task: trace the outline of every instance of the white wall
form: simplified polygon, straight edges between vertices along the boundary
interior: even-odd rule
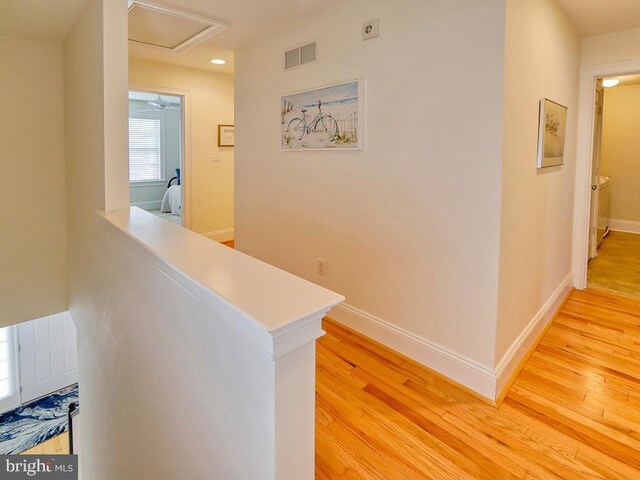
[[[640,60],[640,28],[603,35],[588,37],[583,39],[582,53],[582,66],[584,67],[626,62]]]
[[[314,462],[314,425],[315,339],[322,334],[321,318],[341,297],[135,208],[130,217],[126,147],[127,87],[126,2],[92,0],[65,46],[65,109],[69,214],[70,310],[77,327],[82,405],[81,444],[81,477],[99,480],[139,478],[172,479],[177,477],[282,480],[312,479]],[[95,210],[107,210],[102,219]]]
[[[571,271],[572,226],[575,171],[575,151],[581,42],[576,30],[554,0],[508,0],[506,20],[504,140],[502,217],[500,257],[500,289],[495,358],[496,365],[531,321],[535,320],[547,302],[564,284]],[[568,107],[567,134],[564,166],[540,169],[536,169],[539,101],[543,96]]]
[[[89,289],[92,272],[87,269],[92,253],[91,246],[95,243],[96,231],[95,210],[124,208],[129,205],[127,138],[127,69],[126,2],[91,0],[64,46],[66,171],[67,176],[69,286],[69,308],[77,328],[79,365],[79,382],[82,387],[82,456],[80,460],[84,478],[109,479],[114,458],[119,458],[116,449],[118,440],[112,436],[111,421],[118,413],[121,401],[114,393],[113,385],[108,381],[116,371],[123,372],[121,360],[111,355],[102,342],[117,337],[118,332],[111,331],[103,320],[107,312],[93,301]],[[111,298],[110,306],[117,309],[121,299]]]
[[[63,85],[63,64],[62,47],[58,45],[0,36],[0,90],[4,93],[0,102],[0,169],[2,177],[2,207],[0,211],[0,272],[0,327],[64,311],[67,307],[66,230]]]
[[[191,229],[199,233],[207,233],[223,231],[234,228],[234,148],[217,147],[217,132],[218,124],[234,124],[234,89],[232,76],[148,61],[131,57],[129,64],[129,80],[136,83],[189,90],[191,95],[191,172],[184,172],[191,180]],[[220,162],[211,162],[213,153],[219,153]]]
[[[236,53],[236,245],[243,251],[346,295],[348,304],[419,337],[488,366],[493,364],[497,297],[502,138],[502,86],[504,1],[403,0],[392,2],[380,0],[352,0],[312,18],[289,23],[286,27],[239,49]],[[365,150],[358,152],[280,152],[280,95],[355,78],[365,78]],[[320,63],[283,73],[282,49],[316,37],[319,41]],[[366,20],[381,18],[381,37],[367,42],[361,41],[361,26]],[[328,260],[328,275],[323,277],[316,275],[316,258]]]
[[[633,223],[640,227],[640,139],[638,133],[640,126],[640,84],[605,89],[603,123],[602,152],[600,168],[600,174],[611,177],[609,218]]]
[[[105,214],[106,220],[99,223],[84,265],[92,274],[85,276],[86,297],[100,317],[86,318],[102,335],[92,335],[91,350],[86,352],[92,367],[100,366],[99,377],[91,382],[91,395],[85,395],[87,384],[82,382],[82,440],[101,450],[89,451],[83,442],[84,479],[147,479],[206,478],[244,480],[312,480],[314,476],[315,341],[322,333],[321,320],[327,310],[341,300],[340,296],[135,208]],[[85,421],[91,420],[97,429],[86,431]],[[96,387],[103,396],[96,403]],[[89,454],[91,466],[85,465]]]

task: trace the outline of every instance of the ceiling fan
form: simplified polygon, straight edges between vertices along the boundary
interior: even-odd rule
[[[140,111],[142,112],[153,111],[163,112],[169,110],[176,110],[180,108],[180,106],[169,102],[164,100],[159,94],[156,99],[150,100],[146,103],[152,108]]]

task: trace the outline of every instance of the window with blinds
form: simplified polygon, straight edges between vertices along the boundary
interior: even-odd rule
[[[129,117],[129,158],[130,182],[158,181],[162,179],[161,122],[161,118]]]

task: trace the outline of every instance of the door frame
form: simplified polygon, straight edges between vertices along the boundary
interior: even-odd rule
[[[576,172],[574,206],[572,266],[574,287],[578,289],[584,289],[587,285],[587,266],[589,258],[588,244],[589,240],[589,226],[591,206],[590,195],[591,190],[595,111],[595,99],[596,79],[600,77],[607,77],[637,74],[640,70],[640,61],[635,61],[591,66],[582,68],[580,75],[579,106],[576,157]]]
[[[580,95],[578,107],[578,142],[576,146],[576,185],[574,200],[573,229],[573,254],[572,262],[574,287],[581,290],[587,287],[587,264],[589,260],[589,216],[591,208],[590,192],[591,188],[591,171],[593,159],[593,124],[595,117],[595,101],[596,81],[597,77],[614,77],[633,74],[640,72],[640,61],[614,63],[584,67],[580,72]]]
[[[599,131],[599,146],[600,152],[592,151],[593,155],[592,162],[591,190],[589,217],[588,260],[595,258],[597,255],[598,241],[597,243],[598,233],[599,211],[600,199],[599,184],[599,176],[595,185],[593,171],[596,170],[598,175],[601,161],[602,143],[602,135],[604,115],[604,100],[605,88],[600,80],[596,80],[595,93],[601,92],[601,111],[594,110],[594,135],[597,127]],[[594,103],[597,102],[597,95],[594,94]],[[595,146],[597,138],[595,135],[593,141]],[[598,165],[594,165],[596,157],[598,161]],[[593,189],[596,184],[597,188]]]
[[[163,94],[181,97],[183,106],[182,111],[182,147],[181,172],[182,224],[184,228],[191,229],[192,225],[192,173],[191,150],[191,91],[188,89],[184,89],[137,82],[129,82],[128,89],[138,91],[149,93]]]

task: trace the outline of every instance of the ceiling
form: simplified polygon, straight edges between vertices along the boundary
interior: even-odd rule
[[[135,58],[143,58],[160,62],[231,74],[234,72],[234,50],[243,44],[297,18],[310,17],[321,11],[332,7],[345,0],[171,0],[151,0],[155,3],[197,15],[211,17],[227,24],[229,28],[217,35],[191,48],[179,53],[157,50],[151,47],[130,43],[130,55]],[[88,0],[0,0],[0,35],[12,36],[34,40],[59,43],[63,42],[71,31]],[[227,60],[227,65],[213,65],[208,61],[215,58]]]
[[[144,58],[160,62],[231,74],[234,70],[234,50],[243,44],[297,18],[310,17],[321,11],[332,7],[346,0],[167,0],[153,2],[194,14],[212,17],[228,24],[228,29],[196,46],[179,53],[157,50],[144,45],[130,43],[130,55],[135,58]],[[0,34],[50,42],[64,42],[88,0],[0,0]],[[557,0],[583,36],[591,36],[640,27],[640,0]],[[226,65],[220,66],[209,63],[212,58],[220,58],[227,61]]]
[[[640,0],[557,0],[568,15],[583,37],[587,37],[635,28],[640,28]]]
[[[638,85],[640,85],[640,74],[632,74],[634,75],[619,76],[614,78],[618,78],[621,82],[617,85],[619,86]],[[616,87],[611,87],[614,88]]]
[[[173,0],[169,3],[161,0],[153,2],[193,14],[211,17],[227,24],[228,28],[217,35],[195,46],[177,54],[172,52],[162,51],[143,45],[130,43],[130,57],[143,58],[160,62],[231,74],[234,72],[234,50],[243,44],[297,18],[309,17],[346,0],[324,0],[320,1],[304,0]],[[209,61],[215,58],[227,60],[227,65],[213,65]]]
[[[0,34],[3,35],[24,38],[32,40],[59,43],[65,40],[79,17],[88,0],[0,0]]]

